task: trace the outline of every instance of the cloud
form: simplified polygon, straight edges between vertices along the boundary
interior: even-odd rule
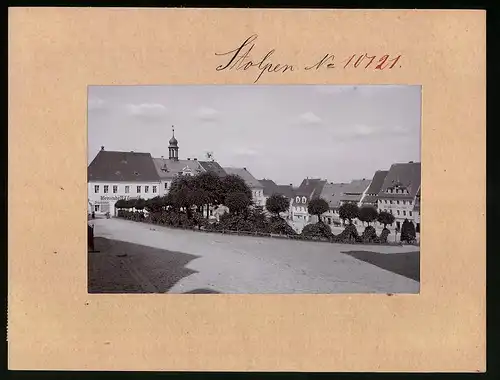
[[[107,102],[100,98],[89,98],[88,101],[88,109],[91,110],[101,110],[106,108],[107,106]]]
[[[126,105],[126,109],[130,115],[141,118],[149,118],[151,119],[160,118],[167,114],[167,110],[165,106],[157,103],[143,103],[141,104],[130,104]]]
[[[305,113],[304,113],[299,116],[299,120],[303,123],[308,125],[319,124],[322,122],[322,119],[315,114],[311,112],[307,112]]]
[[[212,121],[216,119],[218,117],[219,113],[218,111],[210,107],[204,107],[206,106],[199,108],[197,112],[197,117],[202,120],[207,121]]]

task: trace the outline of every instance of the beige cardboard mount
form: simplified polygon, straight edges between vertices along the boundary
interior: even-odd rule
[[[9,13],[9,297],[8,332],[10,369],[34,369],[264,371],[484,371],[485,363],[485,11],[296,10],[43,8],[10,8]],[[258,34],[254,54],[262,55],[275,48],[271,61],[302,67],[329,53],[335,56],[401,54],[400,64],[392,69],[343,68],[263,73],[260,84],[422,84],[422,208],[421,293],[417,295],[169,295],[87,295],[86,213],[87,209],[87,85],[180,84],[253,84],[257,70],[215,70],[224,61],[214,53],[230,51],[252,34]]]

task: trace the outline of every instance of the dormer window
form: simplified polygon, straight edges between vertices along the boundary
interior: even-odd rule
[[[300,203],[300,197],[297,196],[296,199],[296,203]]]
[[[304,203],[305,204],[307,200],[306,197],[302,197],[302,203]]]

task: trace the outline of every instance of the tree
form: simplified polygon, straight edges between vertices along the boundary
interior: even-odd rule
[[[207,219],[209,216],[209,206],[217,206],[223,203],[224,197],[223,184],[219,176],[212,172],[204,172],[199,174],[195,178],[195,187],[200,190],[204,192],[205,201],[206,209],[207,215],[206,213]]]
[[[247,210],[251,203],[251,199],[243,192],[232,192],[227,195],[224,204],[228,207],[231,214],[240,214]]]
[[[191,208],[193,200],[192,193],[195,187],[194,177],[188,176],[178,176],[173,179],[170,190],[167,196],[167,203],[175,209],[179,210],[185,208],[190,219],[191,215]]]
[[[320,220],[321,215],[329,210],[329,206],[327,201],[321,198],[314,198],[309,202],[308,206],[308,210],[309,214],[318,216],[318,222],[321,222],[321,218]]]
[[[359,210],[359,216],[358,216],[361,221],[364,222],[368,223],[368,226],[370,226],[370,223],[376,220],[378,216],[378,213],[376,209],[372,206],[366,205],[367,206],[362,206]]]
[[[339,215],[340,219],[345,220],[343,221],[348,220],[350,225],[352,225],[352,220],[358,217],[359,213],[359,209],[357,205],[353,203],[345,203],[340,206],[339,211]]]
[[[264,232],[267,230],[268,224],[268,220],[264,212],[264,210],[262,206],[257,206],[250,210],[250,212],[248,217],[248,221],[252,224],[254,230]]]
[[[392,214],[388,212],[382,211],[378,214],[377,221],[380,223],[384,225],[384,229],[388,228],[387,227],[387,225],[392,225],[390,224],[394,223],[395,218],[393,214]]]
[[[289,208],[289,199],[284,196],[280,194],[272,194],[266,201],[266,209],[277,217],[280,218],[280,213],[287,211]]]
[[[142,210],[145,208],[145,199],[139,198],[136,201],[134,206],[135,208],[136,209],[141,211]]]
[[[124,208],[125,204],[125,200],[123,199],[119,199],[115,204],[115,208],[118,209]]]
[[[405,219],[402,225],[401,230],[400,241],[403,242],[403,241],[410,242],[414,241],[416,237],[415,227],[414,224],[407,219]]]
[[[235,193],[241,193],[245,194],[250,201],[252,200],[252,191],[246,183],[241,177],[237,175],[232,174],[225,176],[222,180],[222,192],[224,200],[227,198],[228,194]],[[229,207],[226,203],[225,205]]]

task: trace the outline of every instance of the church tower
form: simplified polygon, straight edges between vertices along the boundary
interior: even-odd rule
[[[179,150],[178,146],[178,142],[175,136],[174,126],[172,126],[172,137],[169,142],[169,159],[171,160],[178,161],[178,150]]]

